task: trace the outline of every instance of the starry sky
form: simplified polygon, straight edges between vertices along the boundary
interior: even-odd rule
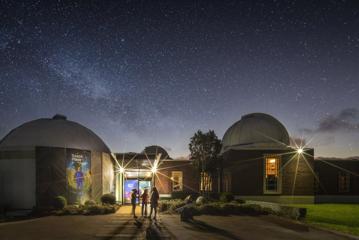
[[[285,125],[293,138],[304,138],[315,151],[316,156],[346,157],[359,155],[359,7],[358,1],[281,1],[277,0],[249,1],[143,1],[0,1],[0,138],[20,124],[33,119],[52,116],[58,112],[90,128],[100,136],[114,152],[141,151],[145,146],[156,144],[163,146],[173,158],[189,155],[188,145],[189,139],[195,131],[213,129],[221,139],[228,127],[247,113],[264,112],[273,115]]]

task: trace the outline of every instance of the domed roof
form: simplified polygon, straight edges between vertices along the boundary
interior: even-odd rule
[[[102,139],[89,129],[75,122],[67,120],[66,116],[59,115],[55,115],[52,119],[48,118],[44,118],[35,120],[25,123],[14,129],[0,141],[0,148],[32,147],[39,146],[56,147],[71,148],[103,152],[110,153],[109,149]]]
[[[289,144],[289,135],[286,129],[281,122],[280,123],[277,119],[270,115],[262,113],[254,113],[242,116],[241,120],[238,121],[231,126],[225,133],[222,140],[222,153],[229,150],[234,149],[278,149],[287,148]]]
[[[153,146],[149,146],[145,147],[145,148],[142,152],[142,153],[146,153],[148,155],[156,155],[160,153],[161,153],[161,158],[169,158],[169,154],[168,153],[165,149],[161,147],[156,145],[151,145]]]

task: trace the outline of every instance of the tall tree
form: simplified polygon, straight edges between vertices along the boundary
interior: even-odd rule
[[[218,157],[221,147],[221,142],[213,130],[209,130],[208,132],[204,133],[199,129],[190,140],[189,148],[194,165],[198,170],[201,174],[201,178],[203,178],[205,172],[206,174],[212,175],[217,172],[217,170],[220,165]],[[205,179],[201,179],[202,183]]]

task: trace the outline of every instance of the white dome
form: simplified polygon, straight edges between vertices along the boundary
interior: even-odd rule
[[[89,129],[75,122],[67,120],[65,116],[59,115],[55,115],[52,119],[46,118],[36,120],[25,123],[14,129],[0,141],[0,149],[8,148],[29,147],[41,146],[50,147],[55,147],[70,148],[103,152],[110,153],[110,150],[102,140],[102,139]]]
[[[238,149],[280,149],[287,148],[289,144],[289,136],[287,131],[283,124],[276,119],[270,115],[262,113],[254,113],[242,116],[241,120],[233,124],[225,133],[222,140],[222,153],[229,150],[234,149],[234,150]]]

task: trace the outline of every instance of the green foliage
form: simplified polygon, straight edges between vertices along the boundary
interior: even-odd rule
[[[259,205],[255,204],[239,204],[234,202],[228,203],[222,203],[216,202],[218,203],[210,203],[199,206],[195,206],[193,211],[198,215],[202,214],[213,215],[248,215],[252,216],[263,215],[272,214],[273,212],[271,209],[267,208],[263,208]]]
[[[83,210],[84,210],[82,206],[76,205],[67,205],[67,206],[63,208],[61,216],[62,215],[78,215],[83,214]]]
[[[193,199],[197,198],[199,194],[198,193],[190,192],[183,191],[179,191],[177,192],[172,192],[171,197],[171,199],[182,199],[182,200],[186,198],[189,195],[191,195]]]
[[[230,202],[234,200],[234,195],[232,193],[226,192],[224,192],[220,194],[220,201],[223,202]]]
[[[173,199],[169,200],[160,200],[159,203],[159,211],[162,212],[175,212],[175,210],[179,208],[184,206],[185,204],[185,202],[181,199]]]
[[[211,130],[204,134],[201,130],[198,130],[190,140],[189,148],[194,165],[198,170],[200,172],[204,171],[207,172],[214,173],[219,166],[218,155],[220,151],[221,147],[221,142],[218,138],[213,130]]]
[[[220,193],[216,192],[212,192],[208,193],[208,199],[211,201],[218,201],[220,198]]]
[[[235,201],[240,204],[243,204],[247,202],[243,199],[236,199]]]
[[[110,193],[106,194],[105,194],[101,196],[101,202],[104,204],[112,204],[112,205],[116,204],[116,197],[112,194],[108,194]]]
[[[97,205],[96,201],[92,200],[87,200],[86,202],[85,200],[84,206],[87,207]]]
[[[61,196],[58,196],[54,198],[53,202],[53,206],[56,210],[60,210],[64,208],[65,206],[66,208],[67,202],[67,201],[65,197]]]
[[[220,203],[208,203],[210,204],[206,204],[199,206],[198,205],[198,209],[201,214],[210,215],[224,215],[224,211],[223,213],[221,205]]]

